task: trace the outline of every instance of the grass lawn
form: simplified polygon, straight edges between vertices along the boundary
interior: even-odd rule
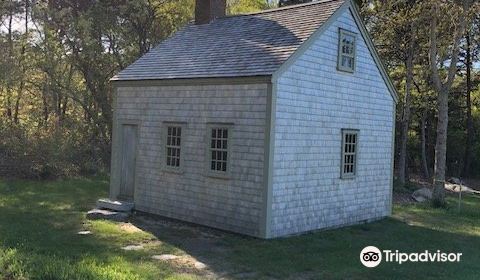
[[[465,198],[462,210],[458,212],[454,198],[449,198],[449,209],[433,209],[423,204],[396,206],[393,217],[374,223],[277,240],[265,241],[145,216],[134,217],[130,224],[85,220],[85,212],[92,207],[97,198],[107,196],[108,183],[106,178],[95,178],[45,182],[19,181],[0,181],[0,279],[181,279],[214,278],[239,279],[243,278],[262,279],[346,279],[478,279],[480,271],[480,197],[469,196]],[[407,263],[403,264],[383,263],[372,269],[364,268],[359,261],[359,251],[368,245],[405,252],[422,252],[426,250],[464,253],[460,263]],[[151,255],[172,254],[180,257],[170,261],[154,260]],[[123,245],[144,245],[143,250],[131,251],[122,250]],[[93,234],[83,236],[76,233],[82,230],[90,230]]]

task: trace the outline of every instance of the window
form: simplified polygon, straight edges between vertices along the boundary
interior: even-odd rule
[[[180,169],[182,162],[182,131],[183,133],[182,125],[178,124],[166,124],[165,128],[166,132],[165,139],[166,137],[165,148],[165,167],[169,169]]]
[[[231,134],[231,125],[220,125],[210,124],[209,127],[208,132],[210,136],[208,144],[209,146],[208,153],[208,157],[209,161],[208,166],[210,175],[228,175],[230,168],[229,157],[230,159],[230,150],[231,142],[230,144]]]
[[[356,38],[356,34],[343,29],[339,29],[339,34],[338,57],[338,62],[337,66],[338,70],[353,73],[355,69],[355,60]]]
[[[357,146],[358,142],[358,130],[348,130],[344,129],[346,130],[342,130],[342,153],[341,174],[341,178],[353,178],[356,174],[357,150],[358,150]]]

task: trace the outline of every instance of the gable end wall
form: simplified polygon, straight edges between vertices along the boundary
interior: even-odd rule
[[[324,228],[336,227],[379,218],[390,214],[391,204],[392,154],[395,103],[363,39],[350,11],[346,9],[324,31],[287,69],[278,76],[276,86],[276,103],[274,137],[271,222],[271,238]],[[359,150],[357,162],[357,174],[355,179],[340,179],[342,128],[359,129]],[[357,33],[356,62],[356,69],[354,74],[337,71],[338,32],[339,27]]]

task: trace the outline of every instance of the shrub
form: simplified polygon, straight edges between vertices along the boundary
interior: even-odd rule
[[[86,137],[89,133],[76,128],[70,129],[53,127],[39,130],[32,133],[22,126],[0,125],[0,176],[20,178],[49,179],[60,177],[69,177],[79,175],[90,175],[104,171],[108,162],[109,154],[109,147],[104,144],[102,148],[96,141],[91,140],[92,137]]]

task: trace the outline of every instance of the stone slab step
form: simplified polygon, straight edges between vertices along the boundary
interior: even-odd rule
[[[93,209],[89,211],[88,210],[86,217],[91,220],[100,220],[98,219],[110,220],[114,221],[123,222],[127,221],[130,215],[129,213],[123,212],[112,211],[103,209]]]
[[[99,199],[96,204],[98,209],[105,209],[123,212],[131,212],[134,207],[134,203],[132,202],[118,201],[114,201],[107,199]]]

